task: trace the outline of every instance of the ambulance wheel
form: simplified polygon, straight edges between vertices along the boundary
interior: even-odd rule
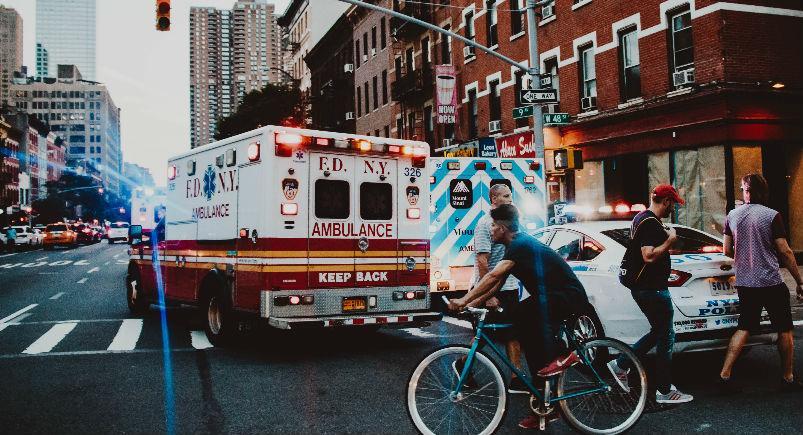
[[[142,315],[149,309],[150,303],[146,298],[143,290],[141,287],[141,282],[139,274],[136,270],[130,270],[126,276],[127,304],[131,313],[137,315]]]
[[[236,334],[237,323],[228,298],[224,296],[225,292],[221,290],[208,290],[205,294],[202,300],[202,309],[205,333],[210,343],[216,346],[223,346],[231,344]]]

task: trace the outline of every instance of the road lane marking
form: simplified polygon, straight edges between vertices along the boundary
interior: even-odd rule
[[[100,270],[99,267],[94,267],[87,272],[88,273],[92,273],[96,272]]]
[[[89,265],[90,263],[85,260],[79,260],[75,262],[74,265],[79,265],[77,266],[84,265]]]
[[[76,282],[79,284],[84,284],[87,280],[87,278],[83,278],[80,280]]]
[[[60,292],[54,295],[49,298],[51,300],[56,300],[58,299],[66,293],[64,292]]]
[[[46,256],[42,257],[34,261],[40,261],[44,260],[48,258],[49,257]]]
[[[50,261],[49,266],[63,266],[68,265],[72,263],[72,260],[59,260],[57,261],[51,262]]]
[[[43,261],[39,262],[37,262],[27,263],[23,265],[22,264],[22,268],[27,268],[44,266],[44,265],[48,264],[47,262]]]
[[[110,263],[110,261],[108,261],[103,264],[105,265],[109,265]]]
[[[17,253],[8,253],[0,255],[0,258],[10,257],[11,256],[17,255]]]
[[[117,258],[122,254],[119,253],[117,254],[116,254],[112,257],[116,259]]]
[[[793,322],[793,325],[798,326],[799,326],[803,325],[803,320],[798,320]]]
[[[39,304],[32,304],[2,319],[0,319],[0,324],[3,324],[25,312],[32,309],[38,305]]]
[[[136,354],[159,353],[165,352],[160,348],[154,348],[152,349],[137,349],[129,351],[113,351],[103,350],[81,351],[50,352],[35,354],[4,354],[0,355],[0,360],[39,357],[77,356],[95,355],[118,354]],[[188,352],[195,352],[198,350],[191,348],[179,348],[170,350],[171,353]],[[214,351],[217,348],[212,348],[208,350]]]
[[[436,335],[429,332],[424,331],[419,328],[402,328],[401,330],[406,332],[411,335],[416,336],[414,337],[429,338],[436,337]]]
[[[112,342],[107,349],[110,351],[123,351],[136,349],[135,348],[142,331],[143,325],[143,319],[124,319],[117,333]]]
[[[0,269],[10,269],[21,265],[25,263],[7,263],[5,264],[0,264]]]
[[[32,313],[28,312],[29,313],[25,313],[15,318],[10,324],[14,325],[18,325],[21,323],[20,322],[29,317],[32,316]]]
[[[73,330],[77,326],[78,322],[76,321],[67,321],[69,322],[60,323],[55,325],[43,335],[22,352],[25,354],[37,354],[49,352]]]
[[[472,324],[468,321],[462,320],[447,316],[443,316],[442,320],[446,322],[463,328],[472,329]]]
[[[208,340],[204,331],[193,330],[191,333],[191,343],[194,349],[198,349],[201,350],[210,348],[214,347]]]

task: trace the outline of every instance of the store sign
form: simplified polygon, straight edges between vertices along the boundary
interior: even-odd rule
[[[471,141],[456,146],[444,151],[444,157],[476,157],[478,154],[478,149],[479,141]]]
[[[492,158],[498,157],[497,156],[496,142],[494,138],[482,138],[478,140],[479,144],[478,146],[479,150],[479,157]]]
[[[435,65],[436,85],[436,122],[439,124],[452,124],[456,123],[457,98],[456,75],[456,71],[454,65]]]
[[[501,158],[536,158],[535,151],[534,136],[532,131],[527,131],[497,138],[496,141],[497,156]]]

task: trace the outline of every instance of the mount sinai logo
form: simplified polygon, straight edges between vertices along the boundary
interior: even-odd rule
[[[467,186],[463,180],[459,180],[454,186],[452,190],[453,193],[468,193],[472,191],[467,187]]]

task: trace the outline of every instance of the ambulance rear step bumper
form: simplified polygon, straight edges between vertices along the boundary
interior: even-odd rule
[[[357,327],[362,326],[373,325],[406,326],[404,327],[419,326],[427,326],[430,322],[441,321],[443,314],[438,312],[417,312],[406,314],[397,314],[362,316],[338,316],[322,318],[285,318],[271,317],[267,319],[270,326],[280,329],[291,329],[351,326]]]

